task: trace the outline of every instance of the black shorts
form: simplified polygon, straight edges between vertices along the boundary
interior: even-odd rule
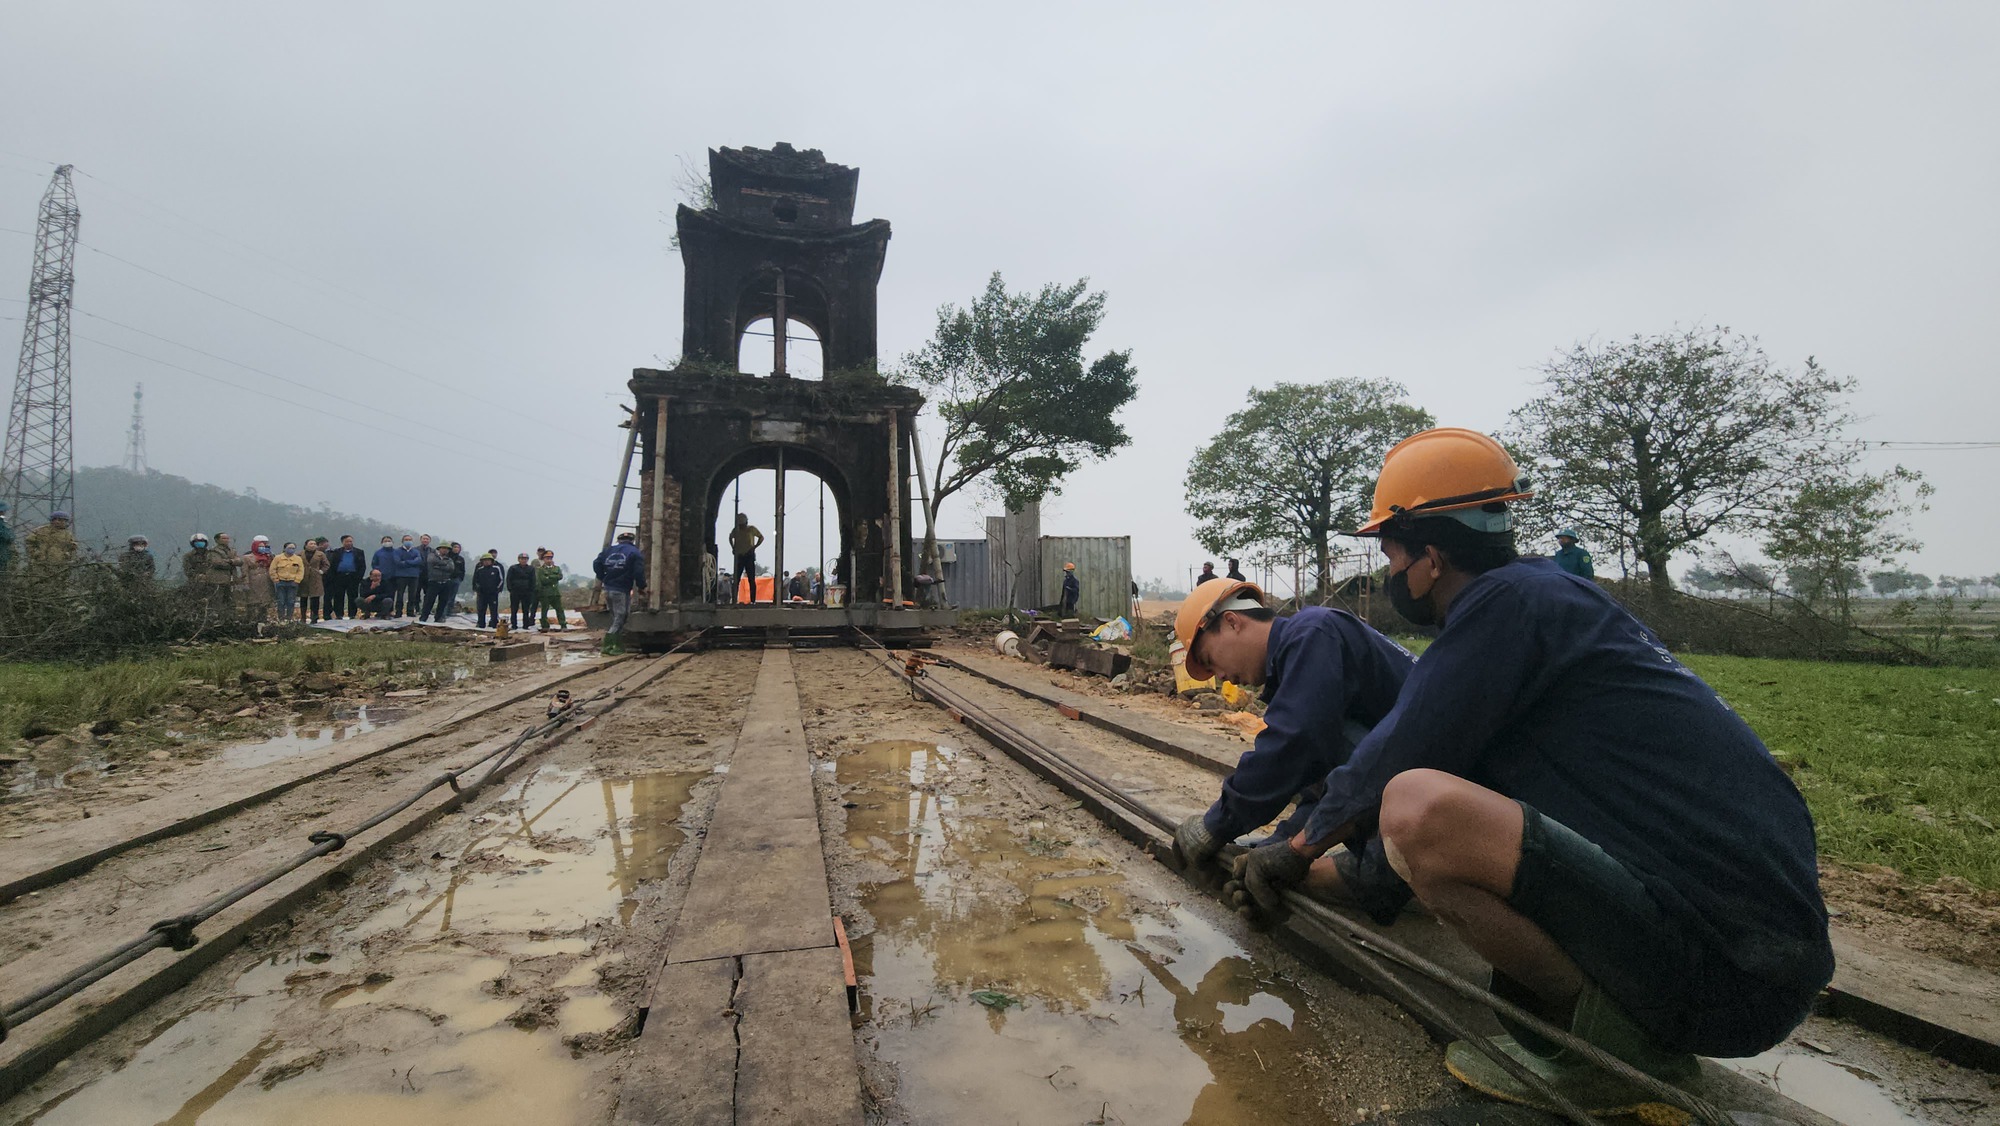
[[[1521,855],[1509,903],[1550,935],[1588,977],[1628,1011],[1664,1048],[1711,1056],[1751,1056],[1780,1042],[1804,1019],[1819,988],[1806,973],[1798,983],[1773,983],[1747,975],[1726,958],[1712,929],[1685,907],[1671,908],[1655,897],[1641,877],[1599,846],[1522,801],[1524,822]]]

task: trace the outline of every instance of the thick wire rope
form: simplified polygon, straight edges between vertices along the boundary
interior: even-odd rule
[[[1636,1069],[1623,1060],[1381,936],[1357,926],[1330,908],[1296,891],[1285,892],[1286,906],[1310,919],[1338,945],[1368,964],[1370,959],[1397,963],[1434,981],[1460,997],[1481,1004],[1583,1057],[1589,1062],[1714,1126],[1731,1126],[1731,1119],[1712,1104]],[[1379,979],[1400,1003],[1474,1046],[1557,1110],[1583,1126],[1597,1122],[1506,1053],[1378,964]],[[953,697],[948,706],[1010,734],[1024,752],[1076,775],[1102,796],[1132,810],[1170,836],[1177,826],[1170,818],[1026,735],[1017,727],[970,704],[963,696],[927,678],[926,691]],[[863,637],[887,654],[890,650],[864,633]],[[912,679],[892,666],[897,675]]]

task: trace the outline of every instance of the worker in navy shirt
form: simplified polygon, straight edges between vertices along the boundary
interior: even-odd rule
[[[1392,603],[1411,622],[1443,628],[1405,683],[1394,709],[1326,779],[1326,792],[1300,834],[1239,856],[1228,892],[1254,918],[1282,910],[1281,891],[1304,883],[1314,856],[1373,826],[1391,863],[1421,901],[1494,967],[1494,989],[1655,1076],[1675,1082],[1694,1074],[1693,1053],[1745,1057],[1782,1042],[1833,973],[1826,913],[1817,887],[1815,831],[1802,798],[1746,723],[1595,584],[1515,553],[1508,505],[1530,496],[1506,451],[1482,433],[1444,429],[1416,434],[1388,453],[1364,535],[1381,536]],[[1644,1093],[1522,1029],[1499,1045],[1585,1109],[1607,1114],[1645,1099]],[[1463,1042],[1447,1049],[1447,1068],[1479,1091],[1532,1103],[1526,1087]]]
[[[1287,838],[1303,827],[1329,771],[1346,760],[1356,742],[1391,711],[1413,661],[1406,650],[1347,612],[1314,607],[1282,618],[1264,604],[1260,588],[1246,580],[1201,584],[1182,602],[1175,625],[1189,677],[1201,681],[1217,675],[1237,684],[1262,688],[1265,727],[1222,785],[1220,796],[1206,813],[1187,818],[1176,832],[1176,848],[1184,866],[1203,866],[1239,835],[1266,824],[1297,799],[1296,811],[1277,826],[1276,835]],[[1336,890],[1383,920],[1392,919],[1410,897],[1407,886],[1389,869],[1378,841],[1337,854],[1346,881]]]

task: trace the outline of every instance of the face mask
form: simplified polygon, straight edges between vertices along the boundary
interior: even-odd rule
[[[1402,571],[1394,573],[1389,577],[1386,586],[1392,605],[1398,614],[1415,626],[1430,626],[1436,624],[1437,616],[1434,605],[1429,598],[1419,599],[1412,594],[1408,585],[1407,567]]]

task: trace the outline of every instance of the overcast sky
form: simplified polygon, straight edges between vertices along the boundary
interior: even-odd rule
[[[1085,5],[908,5],[201,4],[73,3],[0,7],[0,228],[29,230],[53,161],[74,163],[81,215],[74,372],[78,464],[121,461],[133,383],[143,380],[152,467],[279,500],[367,514],[510,552],[540,542],[586,557],[603,531],[629,371],[677,355],[682,263],[667,247],[680,162],[711,147],[792,143],[861,169],[858,214],[895,225],[880,293],[880,354],[889,361],[923,342],[941,302],[967,302],[996,269],[1017,289],[1087,276],[1111,298],[1096,350],[1131,347],[1141,380],[1126,451],[1073,477],[1044,517],[1048,534],[1131,534],[1140,577],[1180,575],[1201,559],[1181,503],[1186,460],[1255,385],[1349,375],[1396,379],[1442,423],[1495,430],[1531,392],[1537,365],[1572,343],[1712,321],[1754,334],[1787,366],[1811,356],[1858,383],[1859,439],[2000,441],[1991,329],[2000,283],[2000,8],[1991,4]],[[1912,518],[1929,574],[2000,571],[2000,449],[1870,455],[1920,468],[1938,488],[1930,512]],[[1,336],[18,336],[33,239],[0,229]],[[979,535],[977,500],[950,502],[940,531]]]

